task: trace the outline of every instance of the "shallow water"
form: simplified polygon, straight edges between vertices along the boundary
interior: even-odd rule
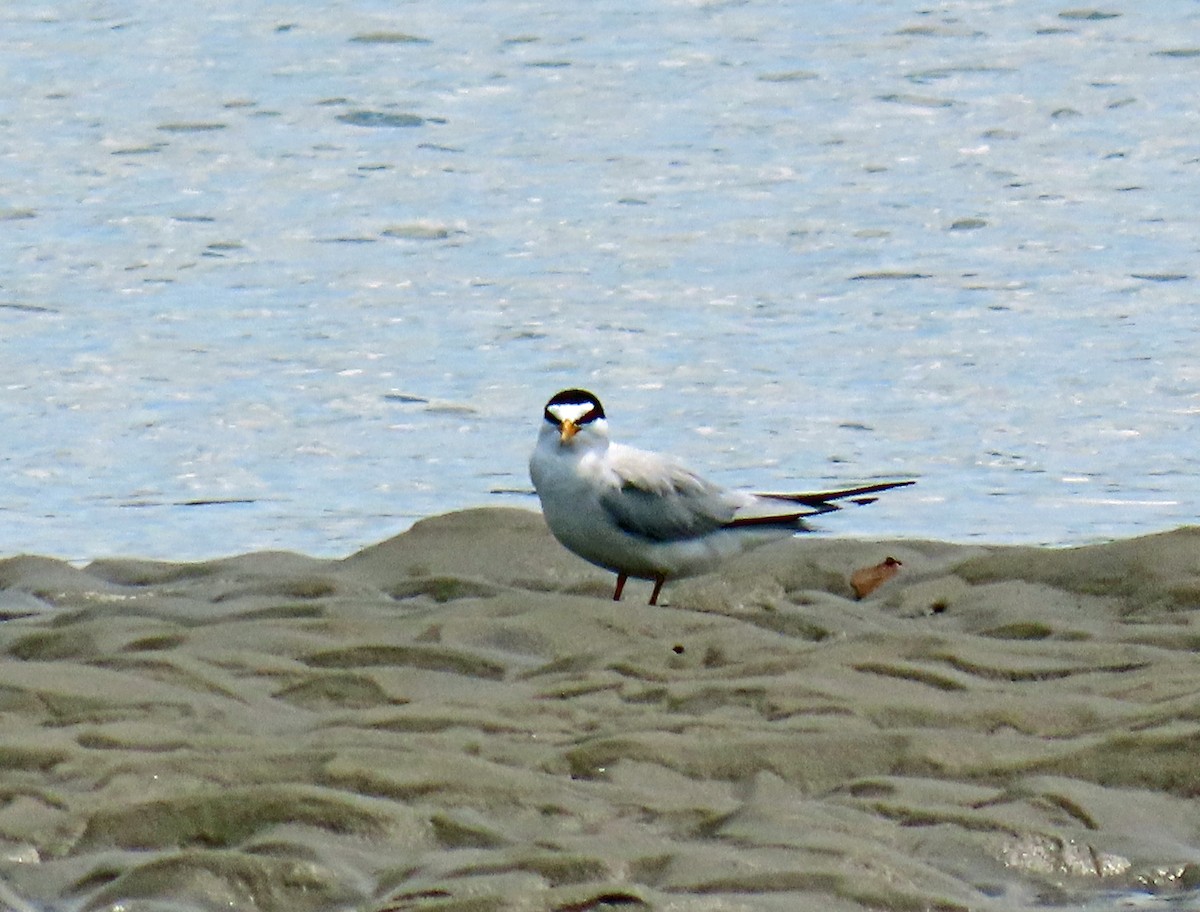
[[[919,488],[824,526],[834,532],[1070,544],[1192,523],[1200,483],[1193,429],[1199,409],[1195,188],[1200,167],[1200,127],[1192,100],[1200,13],[1192,3],[1136,11],[954,2],[935,10],[885,3],[758,3],[568,4],[519,3],[164,4],[113,1],[0,7],[0,176],[0,363],[6,470],[0,483],[0,553],[38,552],[77,560],[116,553],[184,559],[276,547],[336,556],[405,528],[418,517],[472,504],[529,502],[505,491],[528,489],[524,466],[544,399],[564,385],[588,385],[603,397],[620,438],[674,453],[730,485],[803,489],[893,475],[920,477]]]

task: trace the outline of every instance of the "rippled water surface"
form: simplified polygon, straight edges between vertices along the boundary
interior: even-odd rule
[[[478,503],[529,504],[525,462],[545,398],[564,385],[587,385],[604,397],[616,435],[675,453],[723,482],[775,489],[914,475],[920,486],[823,525],[832,532],[1071,544],[1196,522],[1200,373],[1196,267],[1200,126],[1194,88],[1200,57],[1200,8],[1194,3],[1075,8],[1016,3],[701,3],[163,3],[109,1],[0,5],[0,369],[4,472],[0,482],[0,553],[38,552],[76,559],[114,554],[188,558],[276,547],[337,556],[401,530],[418,517]]]

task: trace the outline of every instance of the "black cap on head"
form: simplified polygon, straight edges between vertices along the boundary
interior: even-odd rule
[[[556,406],[568,405],[579,406],[590,406],[578,423],[585,423],[599,419],[605,418],[604,410],[598,398],[592,393],[586,390],[578,389],[567,389],[555,394],[547,403],[545,409],[545,418],[557,424],[558,419],[551,414],[551,409]]]

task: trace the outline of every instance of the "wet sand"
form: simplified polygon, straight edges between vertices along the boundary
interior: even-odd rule
[[[1069,550],[800,538],[749,554],[716,574],[668,585],[663,606],[646,607],[649,584],[629,584],[624,603],[610,602],[612,579],[561,550],[536,513],[488,508],[441,516],[339,562],[271,552],[194,564],[102,559],[82,569],[40,557],[0,561],[0,908],[106,910],[577,910],[637,907],[686,910],[1017,910],[1059,904],[1096,908],[1138,892],[1177,901],[1200,885],[1200,528]],[[855,599],[849,577],[892,556],[901,568],[864,599]]]

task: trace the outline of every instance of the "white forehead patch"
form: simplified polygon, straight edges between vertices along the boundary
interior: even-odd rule
[[[590,403],[560,403],[548,407],[547,411],[560,422],[567,421],[577,424],[586,415],[593,410],[594,406]]]

